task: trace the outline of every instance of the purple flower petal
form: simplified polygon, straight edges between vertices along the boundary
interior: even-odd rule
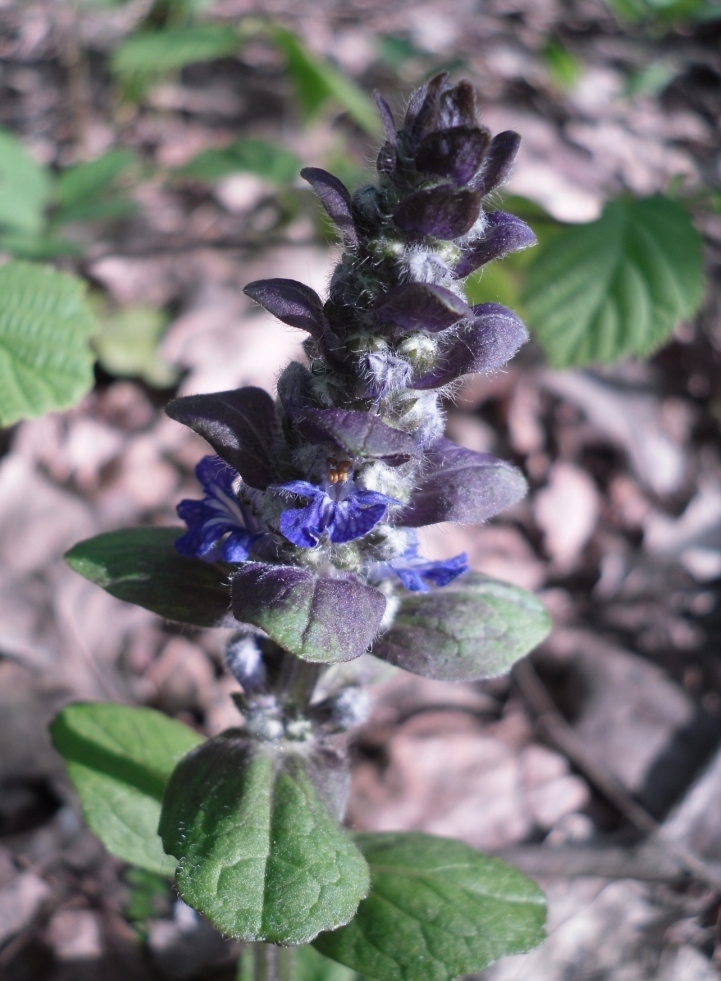
[[[251,624],[266,632],[281,647],[307,661],[325,663],[351,660],[365,652],[378,631],[387,604],[382,593],[353,579],[337,579],[317,576],[307,569],[250,562],[241,567],[232,584],[233,612],[238,621]]]
[[[441,588],[469,570],[467,554],[463,553],[450,559],[433,561],[426,561],[416,558],[412,561],[404,563],[402,558],[389,564],[405,588],[414,592],[428,592],[430,588],[427,583],[431,582]]]
[[[374,99],[378,108],[386,140],[391,146],[395,146],[397,137],[395,121],[392,111],[388,104],[378,91],[374,91]]]
[[[488,213],[486,229],[483,238],[473,242],[463,250],[461,257],[454,271],[455,279],[462,279],[481,266],[509,253],[522,250],[536,244],[537,240],[531,228],[519,218],[501,211]]]
[[[186,396],[172,401],[165,410],[171,418],[187,426],[204,438],[222,459],[238,472],[249,485],[263,490],[272,480],[274,468],[271,454],[276,430],[275,405],[270,395],[258,387],[245,387],[240,389],[205,395]]]
[[[204,489],[205,495],[202,501],[186,499],[180,502],[176,509],[179,516],[188,526],[188,531],[175,542],[176,551],[187,557],[197,557],[216,562],[219,558],[229,562],[243,561],[247,558],[253,542],[260,537],[255,528],[249,526],[252,520],[238,500],[232,484],[238,475],[218,457],[204,457],[196,467],[196,474]],[[220,547],[220,542],[229,532],[230,536]]]
[[[436,125],[439,109],[441,95],[448,77],[448,72],[441,72],[411,95],[404,123],[404,128],[413,140],[421,140],[425,134],[433,129]]]
[[[316,292],[309,287],[296,281],[287,279],[272,279],[252,282],[244,288],[244,293],[260,304],[282,322],[305,331],[322,343],[329,333],[322,302]]]
[[[325,529],[324,494],[320,491],[320,497],[315,497],[305,508],[288,509],[283,512],[280,519],[280,528],[283,535],[296,546],[303,548],[313,548],[317,546]]]
[[[378,503],[365,507],[360,506],[358,498],[352,497],[345,501],[339,502],[332,502],[332,516],[327,527],[328,534],[331,541],[338,544],[347,542],[361,538],[370,532],[385,516],[387,509],[387,503]]]
[[[433,188],[416,192],[404,199],[394,212],[393,219],[396,225],[404,231],[416,234],[450,240],[463,236],[471,229],[479,217],[481,196],[477,192],[466,189],[459,189],[450,184],[443,184]]]
[[[353,458],[381,459],[391,466],[399,466],[418,454],[413,436],[384,424],[377,416],[353,410],[305,408],[298,411],[297,424],[308,438],[316,442],[328,440],[333,442]]]
[[[510,175],[520,146],[520,136],[512,131],[505,131],[493,137],[486,156],[484,166],[474,186],[483,197],[506,181]]]
[[[426,454],[427,467],[420,485],[413,493],[409,505],[401,514],[398,524],[411,527],[419,527],[446,521],[477,524],[483,522],[522,498],[527,490],[526,482],[519,470],[504,461],[460,447],[445,439],[440,439]]]
[[[472,127],[477,125],[477,115],[474,89],[470,82],[463,80],[456,86],[443,92],[440,101],[438,121],[439,127],[448,128],[459,126],[468,126]]]
[[[451,338],[448,346],[439,359],[439,364],[430,372],[410,383],[411,388],[423,390],[438,388],[466,374],[480,372],[491,372],[506,364],[515,354],[519,347],[528,340],[528,333],[524,325],[513,312],[498,304],[486,303],[473,307],[474,321]]]
[[[458,185],[464,185],[471,181],[478,171],[490,141],[490,132],[485,128],[462,126],[457,126],[449,129],[437,130],[428,134],[423,140],[416,156],[416,166],[419,171],[435,174],[449,179]]]
[[[430,284],[417,282],[405,284],[388,290],[377,305],[371,311],[375,319],[383,323],[389,323],[408,331],[419,331],[438,332],[451,326],[459,320],[472,316],[472,310],[459,296],[448,289]]]
[[[351,197],[345,185],[335,176],[320,168],[309,167],[301,170],[300,175],[311,184],[321,201],[327,213],[340,230],[347,243],[353,246],[358,246],[358,236],[352,214]]]
[[[395,147],[389,142],[385,142],[381,147],[378,153],[376,161],[376,169],[379,175],[390,176],[395,173],[397,166],[397,153]]]

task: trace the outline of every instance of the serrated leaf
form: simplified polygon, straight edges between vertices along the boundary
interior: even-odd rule
[[[600,219],[592,223],[566,227],[540,248],[529,268],[524,297],[529,324],[555,367],[612,362],[629,355],[646,356],[665,342],[676,325],[696,311],[703,296],[703,272],[700,238],[685,210],[675,201],[659,196],[641,200],[617,200],[607,205]]]
[[[175,550],[174,543],[182,532],[181,528],[153,527],[121,530],[100,535],[76,544],[65,556],[68,563],[75,571],[119,599],[138,605],[170,620],[206,627],[236,625],[230,613],[230,595],[226,572],[218,565],[183,557]]]
[[[283,28],[274,28],[271,33],[272,38],[286,57],[288,70],[295,85],[296,95],[306,118],[311,120],[330,98],[341,106],[359,127],[376,139],[381,135],[381,126],[374,103],[356,84],[333,65],[311,54],[302,44],[295,34]]]
[[[50,729],[54,745],[67,762],[69,774],[80,797],[86,822],[113,855],[139,867],[166,875],[172,874],[176,862],[165,854],[157,831],[165,785],[178,761],[201,742],[202,738],[190,728],[151,709],[99,703],[77,703],[66,707],[52,722]]]
[[[75,403],[91,387],[93,357],[87,341],[97,326],[84,297],[85,285],[80,279],[37,265],[17,261],[0,267],[0,426],[6,426],[19,419],[37,416],[46,411],[66,408]]]
[[[50,196],[52,187],[50,173],[30,156],[18,139],[8,131],[0,129],[0,225],[23,232],[38,233],[44,224],[43,213]]]
[[[468,681],[491,677],[508,671],[516,660],[525,655],[544,639],[550,628],[550,620],[546,609],[535,596],[519,587],[475,573],[470,573],[437,591],[407,594],[402,600],[391,628],[376,641],[372,651],[374,655],[411,672],[437,680]]]
[[[207,149],[196,156],[187,164],[174,172],[177,176],[200,181],[213,181],[221,179],[230,174],[244,172],[256,175],[272,183],[283,185],[290,183],[297,177],[302,165],[300,161],[293,153],[265,140],[255,139],[240,139],[226,147]]]
[[[321,931],[348,922],[368,888],[368,869],[363,857],[322,798],[333,776],[329,759],[315,759],[309,749],[250,741],[241,731],[230,730],[209,741],[184,759],[175,770],[166,790],[159,830],[166,850],[180,858],[175,880],[181,897],[210,920],[223,933],[241,940],[291,944],[305,944]]]
[[[178,370],[164,361],[158,353],[158,345],[168,322],[168,317],[163,311],[152,307],[125,307],[118,312],[101,317],[99,329],[93,340],[101,366],[111,374],[121,377],[140,377],[152,387],[165,388],[172,386],[178,379]]]
[[[497,958],[526,951],[544,941],[545,900],[536,885],[512,867],[476,851],[461,842],[414,833],[357,834],[356,840],[371,868],[371,890],[351,923],[331,933],[323,933],[313,941],[313,946],[322,953],[378,981],[450,981],[460,975],[480,971]]]

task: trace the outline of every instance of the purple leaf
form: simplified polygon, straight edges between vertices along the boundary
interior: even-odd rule
[[[407,509],[402,513],[397,523],[405,526],[418,527],[446,521],[461,523],[482,523],[523,497],[527,489],[526,482],[519,470],[504,461],[460,447],[448,440],[440,439],[426,454],[427,469],[421,479],[420,485],[413,493]]]
[[[375,319],[383,323],[390,323],[406,331],[419,331],[438,332],[451,326],[459,320],[472,316],[472,310],[458,295],[443,287],[418,282],[401,285],[388,290],[377,305],[371,311]]]
[[[418,454],[414,440],[408,433],[388,426],[377,416],[353,410],[304,408],[299,411],[297,422],[307,438],[317,442],[329,440],[335,443],[352,458],[380,459],[392,466],[399,466]]]
[[[397,165],[397,153],[395,147],[389,142],[385,142],[380,149],[376,161],[376,169],[379,174],[389,176],[395,173]]]
[[[402,201],[393,214],[394,223],[404,231],[449,240],[460,237],[468,232],[479,218],[481,197],[477,192],[466,189],[459,189],[450,184],[443,184],[433,188],[416,192]]]
[[[387,604],[382,593],[353,579],[320,578],[307,569],[289,566],[275,566],[262,563],[246,563],[232,581],[233,612],[236,619],[264,630],[281,647],[304,660],[319,663],[330,663],[354,659],[365,652],[378,631]]]
[[[263,490],[273,479],[272,447],[276,428],[275,403],[268,393],[258,387],[245,387],[240,389],[217,393],[182,397],[171,402],[165,411],[173,419],[187,426],[204,438],[221,458],[237,471],[250,486]]]
[[[282,322],[305,331],[319,341],[324,342],[329,332],[320,298],[316,292],[309,287],[294,280],[277,278],[252,282],[244,288],[244,293],[260,304]]]
[[[486,155],[485,164],[478,179],[475,183],[475,187],[483,197],[507,180],[512,170],[520,145],[521,137],[513,131],[504,131],[493,138]]]
[[[440,127],[447,128],[459,126],[468,126],[473,127],[477,125],[477,119],[475,99],[475,92],[470,82],[463,80],[455,87],[445,91],[441,96],[438,123]]]
[[[518,217],[503,211],[487,213],[487,224],[483,238],[473,242],[463,250],[461,257],[454,271],[455,278],[462,279],[481,266],[509,253],[522,250],[536,244],[537,240],[531,228]]]
[[[428,134],[423,140],[416,156],[416,166],[418,170],[450,179],[459,185],[465,185],[475,176],[480,167],[490,140],[490,132],[485,128],[457,126],[449,129],[437,130]]]
[[[498,304],[486,303],[473,307],[474,321],[455,334],[439,358],[439,364],[430,372],[411,382],[409,387],[422,390],[438,388],[466,374],[493,371],[507,363],[515,354],[520,346],[528,340],[528,333],[524,325],[513,312]]]
[[[435,127],[439,106],[441,93],[448,77],[448,72],[442,72],[418,89],[411,95],[404,122],[404,128],[412,139],[420,140],[428,132]]]
[[[397,137],[395,121],[392,111],[388,104],[378,91],[374,91],[374,99],[378,108],[384,132],[387,142],[394,146],[396,145]]]
[[[309,182],[320,199],[327,213],[340,230],[347,243],[358,246],[358,237],[352,214],[351,197],[345,185],[335,176],[320,168],[309,167],[301,170],[299,175]]]

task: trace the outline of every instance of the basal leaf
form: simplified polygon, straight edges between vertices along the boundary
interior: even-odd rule
[[[20,418],[34,417],[46,411],[67,408],[76,402],[91,387],[93,357],[87,340],[96,328],[93,316],[85,300],[85,284],[77,278],[42,266],[16,261],[0,267],[0,426],[6,426]]]
[[[51,178],[49,172],[31,157],[17,138],[8,131],[0,129],[0,225],[22,232],[39,233],[44,223],[44,209],[49,199],[51,191]]]
[[[164,788],[175,766],[182,757],[201,742],[202,738],[190,728],[151,709],[99,703],[77,703],[66,707],[51,724],[50,729],[55,747],[67,761],[69,774],[80,797],[87,824],[116,857],[150,871],[172,875],[175,861],[165,854],[157,831]]]
[[[291,183],[297,177],[302,165],[300,161],[293,153],[265,140],[255,139],[241,139],[223,148],[211,148],[201,152],[187,164],[174,172],[177,176],[200,181],[216,181],[232,173],[244,172],[254,174],[272,183],[281,185]]]
[[[273,28],[271,37],[286,57],[288,70],[295,85],[297,97],[304,115],[310,120],[330,98],[341,106],[359,127],[376,139],[381,135],[381,128],[374,103],[356,84],[333,65],[311,54],[302,44],[295,34],[283,28]]]
[[[66,555],[66,560],[75,571],[119,599],[141,606],[167,619],[204,627],[236,624],[230,613],[230,593],[225,573],[219,566],[179,555],[173,545],[182,532],[180,528],[154,527],[121,530],[100,535],[76,544]]]
[[[494,676],[508,671],[516,660],[525,655],[544,639],[550,628],[550,620],[544,607],[532,594],[518,587],[471,572],[437,591],[407,594],[402,600],[391,628],[377,639],[372,652],[376,656],[416,674],[439,680],[468,681]]]
[[[703,273],[700,238],[683,207],[669,199],[658,196],[642,200],[621,199],[607,205],[600,219],[592,223],[566,227],[541,246],[529,268],[524,299],[529,323],[555,367],[612,362],[629,355],[646,356],[662,344],[680,321],[691,316],[699,306],[703,292]]]
[[[180,858],[175,882],[182,898],[209,919],[221,932],[241,940],[293,944],[305,944],[320,932],[349,921],[368,888],[368,868],[362,856],[323,799],[327,783],[333,780],[328,759],[317,760],[307,747],[252,742],[240,731],[230,730],[204,744],[180,763],[167,785],[159,830],[166,850]]]
[[[461,842],[414,833],[357,834],[356,841],[371,868],[371,891],[348,926],[316,938],[312,945],[322,953],[377,981],[450,981],[458,975],[480,971],[497,958],[526,951],[544,941],[545,900],[537,886],[519,872],[496,859],[477,852]]]

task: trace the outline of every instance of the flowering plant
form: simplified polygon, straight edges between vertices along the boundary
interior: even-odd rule
[[[521,874],[456,842],[409,834],[351,836],[340,827],[349,782],[340,734],[362,720],[367,700],[358,679],[331,667],[367,654],[432,679],[470,681],[503,672],[544,637],[548,618],[536,599],[522,590],[471,572],[465,555],[433,562],[420,555],[417,528],[440,522],[481,523],[524,496],[521,472],[502,460],[462,448],[445,439],[441,399],[463,375],[502,368],[528,336],[513,312],[495,303],[468,305],[461,282],[473,269],[536,241],[529,227],[510,213],[483,210],[484,200],[508,177],[521,141],[512,131],[493,137],[478,123],[473,88],[465,80],[453,87],[443,73],[413,93],[400,131],[385,100],[377,98],[386,138],[377,158],[378,182],[350,193],[338,179],[317,167],[303,170],[344,241],[325,303],[307,285],[276,278],[249,284],[246,293],[286,324],[304,331],[307,365],[292,361],[279,377],[277,399],[256,387],[176,398],[166,412],[202,436],[214,451],[196,466],[204,499],[181,501],[177,511],[187,530],[151,529],[105,535],[80,544],[68,556],[73,567],[117,595],[184,623],[235,626],[226,661],[242,689],[235,697],[244,725],[201,743],[161,722],[168,752],[153,764],[162,784],[154,803],[164,855],[172,856],[178,894],[228,935],[247,941],[296,946],[306,944],[374,979],[449,978],[540,942],[543,915],[541,895]],[[74,706],[54,724],[55,742],[70,760],[84,766],[78,735],[97,708]],[[145,865],[168,860],[118,843],[86,801],[87,819],[115,853]],[[138,762],[138,753],[121,734],[114,752]],[[134,716],[141,730],[149,716]]]

